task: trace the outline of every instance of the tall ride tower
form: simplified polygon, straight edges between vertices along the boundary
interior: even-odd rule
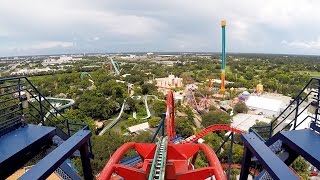
[[[221,73],[221,81],[220,94],[224,94],[225,92],[225,73],[226,59],[225,42],[225,31],[226,21],[224,20],[221,21],[222,33],[222,56]]]

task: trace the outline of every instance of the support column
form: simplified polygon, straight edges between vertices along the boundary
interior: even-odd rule
[[[81,146],[79,150],[80,150],[81,159],[83,171],[84,179],[87,180],[93,180],[92,170],[90,162],[90,154],[88,148],[88,143],[89,142],[85,143]]]
[[[244,147],[244,149],[242,161],[240,177],[240,180],[247,180],[248,178],[250,165],[251,163],[251,158],[252,154],[248,148],[246,147]]]

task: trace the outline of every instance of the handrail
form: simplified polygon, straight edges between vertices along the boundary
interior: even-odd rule
[[[0,82],[2,82],[10,80],[14,80],[18,79],[27,78],[27,76],[14,76],[16,77],[12,77],[0,78]]]
[[[297,108],[293,109],[293,112],[292,110],[291,113],[290,113],[280,122],[274,127],[273,127],[272,131],[275,129],[289,117],[296,109]],[[310,105],[312,103],[309,103],[301,112],[297,114],[297,117],[301,115]],[[301,102],[303,102],[302,100]],[[293,120],[295,120],[294,118]]]
[[[308,116],[305,117],[295,128],[302,124],[305,120],[309,118],[314,119],[316,118],[313,117],[308,115]],[[294,122],[294,118],[291,122],[290,120],[290,123],[289,123],[284,127],[279,131],[281,131],[285,129],[291,124]]]
[[[290,106],[293,105],[294,101],[295,103],[297,99],[301,97],[300,96],[304,91],[309,86],[313,80],[317,80],[320,81],[320,78],[311,78],[311,80],[309,80],[309,81],[305,86],[296,97],[287,107],[288,108],[284,108],[286,109],[282,111],[278,117],[271,122],[271,127],[273,124],[273,123],[277,121]]]
[[[308,94],[302,99],[300,101],[301,96],[305,89],[307,89],[311,83],[311,82],[315,81],[320,82],[320,78],[311,78],[309,81],[300,92],[288,106],[273,120],[271,121],[270,125],[263,126],[257,127],[252,127],[254,128],[258,131],[255,132],[258,133],[263,133],[257,130],[260,129],[265,128],[270,128],[270,137],[272,136],[272,132],[284,122],[292,113],[296,111],[296,114],[294,119],[290,121],[291,122],[284,127],[280,131],[284,130],[287,126],[291,124],[295,121],[297,121],[297,117],[298,117],[310,106],[312,102],[309,102],[307,106],[303,108],[303,110],[299,112],[299,106],[309,97],[311,93],[315,93],[319,95],[319,91],[310,90]],[[294,108],[284,117],[282,117],[284,114],[293,104],[296,104],[295,108]],[[308,116],[303,120],[297,125],[295,125],[294,129],[299,126],[303,122],[307,119],[307,117],[311,117],[311,116]],[[278,121],[280,117],[284,118],[279,122]],[[314,118],[312,117],[314,119],[316,118]]]
[[[40,110],[39,110],[35,107],[29,102],[27,103],[33,107],[33,109],[34,109],[40,114],[41,113]],[[53,121],[48,118],[47,118],[49,122],[50,123],[54,126],[58,128],[58,127]],[[63,126],[63,128],[68,128],[62,123],[61,123]],[[58,117],[53,116],[56,118]],[[30,113],[29,113],[30,115],[32,114]],[[32,116],[34,117],[33,114]]]
[[[25,76],[25,78],[32,87],[37,93],[38,95],[39,93],[39,99],[41,102],[41,99],[45,100],[55,111],[59,113],[59,115],[61,115],[65,120],[65,117],[51,104],[38,90],[29,80],[29,78],[28,80]]]
[[[3,110],[12,108],[16,106],[20,105],[20,109],[12,110],[9,112],[0,112],[0,118],[2,118],[10,115],[11,120],[11,116],[21,111],[20,116],[29,115],[30,120],[34,119],[37,123],[41,122],[44,123],[44,119],[46,112],[48,116],[52,116],[56,119],[53,120],[47,116],[46,119],[51,126],[55,127],[60,130],[64,133],[70,138],[70,129],[69,125],[74,127],[79,130],[83,129],[89,129],[87,125],[80,119],[83,124],[79,123],[70,123],[68,119],[61,113],[59,108],[57,108],[51,104],[49,100],[44,96],[42,94],[30,80],[25,76],[18,76],[12,77],[0,78],[0,89],[8,89],[2,94],[0,94],[1,97],[5,97],[0,102],[4,106],[0,107],[0,111]],[[35,103],[32,103],[21,96],[22,90],[29,94],[33,98]],[[15,103],[6,104],[6,102],[12,101],[16,100],[16,99],[20,101],[17,104]],[[30,107],[24,108],[22,102],[26,102]],[[92,147],[89,139],[89,144],[90,152],[92,152]],[[20,93],[16,97],[12,97],[14,93]],[[31,110],[35,111],[38,114],[31,114]],[[22,111],[27,108],[30,111]],[[40,121],[38,120],[40,115]],[[58,115],[60,116],[58,119]]]

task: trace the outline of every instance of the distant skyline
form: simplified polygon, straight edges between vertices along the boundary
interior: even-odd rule
[[[31,0],[27,1],[13,0],[1,0],[0,5],[0,56],[14,56],[52,54],[63,54],[101,52],[101,53],[118,52],[221,52],[221,30],[220,21],[224,19],[227,21],[227,52],[245,53],[299,54],[320,55],[320,23],[320,12],[320,1],[314,0],[298,0],[294,1],[286,0],[279,1],[273,0],[263,0],[259,1],[249,0],[238,1],[234,0],[221,1],[215,0],[176,0],[172,1],[168,0],[157,1],[143,0],[128,1],[110,0],[101,1],[97,0],[50,0]]]

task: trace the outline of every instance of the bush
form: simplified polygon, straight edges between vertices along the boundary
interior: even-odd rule
[[[234,111],[237,113],[247,113],[248,112],[248,108],[244,102],[240,102],[236,104],[234,108]]]
[[[149,120],[149,124],[151,128],[155,128],[156,127],[160,124],[162,119],[159,117],[153,117]]]
[[[202,124],[205,128],[206,127],[216,124],[225,124],[230,125],[231,123],[230,117],[227,113],[220,111],[209,111],[209,112],[203,115],[202,116]]]

